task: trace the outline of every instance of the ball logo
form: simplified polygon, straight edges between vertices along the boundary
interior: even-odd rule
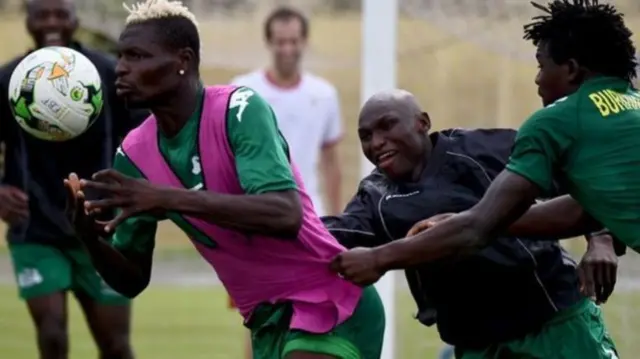
[[[21,61],[11,75],[8,94],[12,113],[19,126],[37,138],[50,141],[63,141],[80,135],[95,122],[102,109],[104,100],[101,85],[100,75],[97,69],[86,56],[76,50],[60,47],[47,47],[35,51]]]
[[[70,98],[74,101],[78,102],[82,100],[84,96],[84,92],[82,88],[77,86],[75,87],[73,87],[70,92]]]

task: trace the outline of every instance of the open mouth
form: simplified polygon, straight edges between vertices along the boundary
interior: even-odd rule
[[[63,46],[64,44],[63,38],[61,33],[59,32],[49,32],[44,35],[43,41],[46,46]]]
[[[397,153],[397,151],[391,150],[392,151],[387,151],[380,154],[376,156],[376,162],[379,168],[380,167],[385,167],[389,166],[392,162],[394,158]]]

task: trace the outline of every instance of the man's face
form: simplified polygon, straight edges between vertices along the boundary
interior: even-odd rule
[[[267,41],[268,48],[272,54],[275,68],[285,73],[290,73],[297,70],[304,51],[306,47],[306,39],[303,35],[302,22],[298,19],[292,18],[284,20],[275,20],[271,23],[270,32],[271,36]]]
[[[182,67],[180,59],[176,53],[169,51],[161,44],[161,40],[156,35],[159,31],[152,25],[139,24],[127,26],[119,38],[118,49],[119,58],[116,68],[116,94],[121,97],[132,107],[151,108],[167,100],[167,96],[175,92],[181,80],[179,72]]]
[[[538,94],[541,98],[544,106],[551,104],[575,91],[576,87],[571,84],[571,73],[569,64],[557,64],[551,57],[548,50],[548,46],[542,42],[538,47],[536,54],[539,70],[536,77],[535,82],[538,87]]]
[[[27,11],[27,29],[38,48],[49,46],[69,46],[73,36],[78,26],[78,22],[75,11],[75,8],[71,0],[33,0],[28,4]]]
[[[409,114],[389,108],[380,108],[369,111],[364,111],[360,114],[358,133],[360,139],[362,150],[366,158],[381,171],[392,179],[398,180],[409,178],[424,156],[424,140],[427,130],[426,125],[421,118],[414,118]]]

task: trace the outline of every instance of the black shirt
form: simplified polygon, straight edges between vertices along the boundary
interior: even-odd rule
[[[51,142],[38,139],[23,131],[13,118],[8,102],[8,88],[11,75],[13,71],[26,54],[6,64],[0,71],[0,139],[5,147],[5,160],[3,184],[14,186],[24,191],[29,197],[30,218],[27,223],[9,228],[7,238],[11,242],[36,242],[62,246],[72,245],[76,244],[71,227],[64,215],[64,211],[66,199],[63,181],[71,172],[75,172],[82,178],[88,178],[97,171],[111,166],[113,156],[118,145],[127,132],[139,124],[148,115],[147,111],[129,111],[115,95],[115,59],[107,54],[91,50],[75,42],[73,48],[86,56],[96,66],[101,77],[105,104],[101,113],[92,126],[83,134],[73,139],[63,142]]]
[[[411,292],[418,307],[417,319],[426,325],[437,324],[441,338],[446,342],[462,347],[479,348],[517,338],[539,329],[559,311],[580,301],[575,263],[555,240],[535,241],[526,238],[504,237],[493,241],[488,247],[473,255],[456,261],[446,260],[405,270]],[[516,131],[505,129],[484,130],[448,130],[431,134],[434,146],[432,155],[418,183],[394,183],[377,170],[361,181],[358,191],[346,208],[344,215],[322,218],[325,224],[336,238],[347,247],[380,245],[403,237],[416,222],[440,213],[461,212],[475,205],[483,196],[490,183],[505,168],[515,137]]]

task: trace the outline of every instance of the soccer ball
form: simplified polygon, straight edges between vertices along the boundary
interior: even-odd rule
[[[99,72],[87,57],[73,49],[62,47],[46,47],[29,54],[20,62],[12,74],[9,85],[9,104],[15,119],[26,132],[40,139],[51,141],[64,141],[79,136],[90,127],[102,110],[103,104],[103,95]]]

